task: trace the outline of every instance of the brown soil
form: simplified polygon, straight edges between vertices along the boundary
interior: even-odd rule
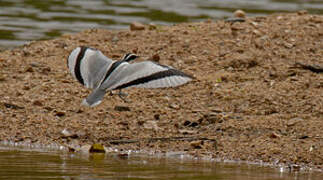
[[[173,151],[185,151],[195,156],[210,155],[215,158],[238,160],[260,161],[273,163],[298,164],[323,169],[323,74],[299,67],[295,62],[311,65],[323,66],[323,16],[300,13],[291,14],[276,14],[265,17],[247,18],[245,22],[208,21],[197,23],[188,23],[171,26],[151,26],[145,30],[135,31],[126,30],[116,31],[97,29],[87,30],[78,34],[66,35],[54,40],[32,42],[28,45],[16,49],[0,52],[0,95],[0,140],[20,141],[46,143],[58,142],[64,144],[76,143],[81,145],[97,143],[121,149],[147,150],[160,152]],[[125,52],[134,52],[142,56],[141,61],[151,57],[163,64],[172,66],[194,76],[195,80],[181,87],[165,89],[139,89],[131,88],[126,90],[128,103],[123,102],[118,96],[106,96],[102,104],[94,108],[87,108],[80,105],[82,100],[91,92],[81,86],[69,73],[65,61],[70,51],[81,44],[99,49],[108,57],[119,60]],[[61,134],[65,127],[71,135]]]

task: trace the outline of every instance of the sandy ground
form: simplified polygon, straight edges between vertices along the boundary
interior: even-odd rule
[[[210,21],[195,23],[187,23],[170,26],[152,26],[141,31],[92,29],[76,34],[63,36],[54,40],[32,42],[26,46],[0,52],[0,119],[0,140],[9,140],[17,142],[76,144],[80,145],[96,143],[101,143],[106,146],[122,149],[146,150],[156,152],[183,151],[198,157],[209,156],[220,159],[226,159],[303,165],[323,170],[323,74],[299,67],[295,62],[323,67],[323,16],[298,13],[291,14],[276,14],[265,17],[247,18],[245,22]],[[193,81],[181,87],[165,89],[126,89],[128,103],[123,102],[119,97],[106,95],[102,104],[93,108],[87,108],[80,105],[90,91],[83,87],[69,74],[66,64],[67,55],[76,47],[83,45],[101,50],[105,55],[114,59],[119,59],[127,52],[134,52],[141,56],[140,60],[153,59],[163,64],[172,66],[194,76]],[[71,134],[62,133],[64,129]]]

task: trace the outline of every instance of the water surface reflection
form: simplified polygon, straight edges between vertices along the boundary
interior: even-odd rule
[[[217,19],[231,16],[233,11],[237,9],[242,9],[246,11],[249,16],[262,15],[277,12],[292,12],[303,9],[307,9],[311,13],[323,14],[323,3],[319,0],[228,0],[224,1],[210,0],[142,0],[125,0],[121,1],[115,0],[94,0],[90,1],[78,0],[44,0],[40,1],[28,0],[4,0],[0,2],[0,46],[5,47],[10,47],[22,44],[29,40],[46,39],[53,38],[65,33],[79,32],[79,31],[90,28],[97,28],[118,29],[127,28],[128,24],[134,21],[146,23],[167,24],[196,21],[204,20],[208,18],[213,18]]]
[[[150,157],[138,154],[134,154],[127,157],[122,157],[115,155],[94,154],[89,156],[80,154],[74,154],[55,151],[32,151],[27,149],[6,148],[0,147],[0,177],[3,179],[171,179],[175,180],[184,179],[194,179],[198,180],[209,179],[270,179],[319,179],[319,174],[279,172],[278,168],[262,167],[251,165],[237,165],[202,161],[200,160],[192,160],[178,158]]]

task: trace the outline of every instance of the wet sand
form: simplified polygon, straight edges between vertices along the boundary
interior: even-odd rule
[[[48,144],[53,142],[68,145],[83,145],[97,143],[124,150],[145,150],[155,152],[183,151],[197,157],[208,156],[219,159],[242,160],[246,161],[304,165],[308,167],[323,169],[323,77],[319,69],[323,67],[323,16],[301,12],[290,14],[276,14],[264,17],[248,18],[243,22],[207,21],[203,22],[178,24],[173,26],[145,26],[145,30],[113,30],[93,29],[74,34],[65,35],[57,39],[33,42],[25,46],[0,52],[0,119],[0,140]],[[107,93],[102,104],[91,109],[80,105],[90,91],[83,87],[69,74],[66,64],[67,55],[76,47],[82,45],[97,48],[110,58],[119,59],[127,52],[133,52],[141,56],[140,60],[153,59],[163,64],[172,66],[196,77],[193,81],[181,87],[161,89],[126,89],[128,103],[124,102],[117,96],[111,96]],[[69,134],[61,133],[65,129]]]

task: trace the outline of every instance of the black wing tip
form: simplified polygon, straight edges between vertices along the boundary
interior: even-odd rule
[[[185,77],[186,77],[193,79],[197,79],[192,75],[188,74],[176,69],[175,69],[172,67],[165,65],[159,64],[159,63],[155,61],[150,61],[157,65],[168,69],[172,69],[174,74],[179,75]]]
[[[173,74],[173,75],[177,75],[190,78],[193,79],[194,79],[194,76],[191,75],[183,72],[179,70],[171,68],[171,69],[168,70],[172,70]]]

